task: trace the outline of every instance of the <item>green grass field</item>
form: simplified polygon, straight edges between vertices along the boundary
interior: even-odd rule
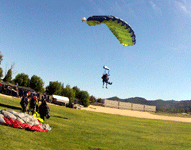
[[[63,150],[163,150],[163,149],[167,150],[182,149],[182,150],[191,149],[191,124],[187,123],[157,120],[143,119],[124,116],[92,112],[89,111],[72,109],[59,106],[49,105],[51,118],[44,122],[48,124],[53,127],[52,130],[46,133],[38,132],[34,132],[2,125],[0,125],[0,149],[3,150]],[[20,112],[20,99],[16,98],[7,98],[0,95],[0,109],[13,109],[16,111]]]

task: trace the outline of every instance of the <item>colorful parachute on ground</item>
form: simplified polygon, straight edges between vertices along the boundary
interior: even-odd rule
[[[40,123],[37,119],[36,117],[23,113],[19,113],[12,110],[0,110],[0,124],[1,124],[14,127],[17,128],[25,129],[35,131],[43,132],[47,132],[51,130],[52,129],[48,124]]]
[[[102,23],[105,23],[111,31],[113,33],[123,46],[131,46],[135,45],[136,41],[136,37],[133,30],[128,24],[128,23],[119,18],[112,16],[92,16],[87,19],[87,22],[85,16],[82,20],[82,22],[84,22],[86,21],[89,26],[93,26],[98,25]]]

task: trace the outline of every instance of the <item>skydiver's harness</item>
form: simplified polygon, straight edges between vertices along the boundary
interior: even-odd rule
[[[103,81],[107,83],[109,79],[107,75],[105,73],[102,77]]]
[[[103,82],[108,83],[110,82],[108,82],[109,78],[108,76],[111,74],[109,74],[110,70],[107,66],[103,66],[104,70],[105,69],[102,77],[101,77],[103,80]]]
[[[23,97],[21,100],[20,104],[23,106],[26,106],[28,103],[28,98],[27,97]]]

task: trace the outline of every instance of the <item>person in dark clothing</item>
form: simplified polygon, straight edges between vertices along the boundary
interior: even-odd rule
[[[103,81],[102,79],[103,85],[103,89],[104,87],[104,81],[106,83],[106,87],[107,89],[107,84],[113,85],[112,84],[112,82],[109,82],[109,75],[107,73],[102,76]]]
[[[44,120],[46,116],[47,119],[50,118],[49,112],[49,108],[46,101],[46,97],[43,97],[42,100],[41,105],[39,107],[40,118],[42,118]]]
[[[36,111],[36,97],[37,99],[35,92],[34,94],[33,92],[32,97],[30,101],[29,113],[29,115],[31,110],[32,112],[32,116]]]
[[[24,95],[21,100],[20,104],[22,108],[22,112],[26,113],[25,112],[27,111],[28,99],[27,94],[24,94]]]

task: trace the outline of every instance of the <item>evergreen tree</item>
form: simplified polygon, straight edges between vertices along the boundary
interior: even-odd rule
[[[12,66],[7,72],[3,80],[5,82],[10,82],[12,78]]]

